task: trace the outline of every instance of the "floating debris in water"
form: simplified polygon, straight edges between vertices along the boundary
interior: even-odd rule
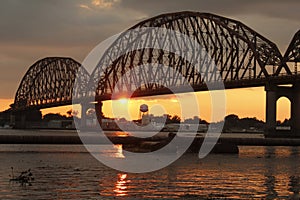
[[[10,182],[18,182],[22,185],[20,186],[26,186],[26,185],[30,186],[32,185],[32,181],[34,181],[34,179],[33,175],[31,171],[31,169],[25,170],[27,171],[22,171],[19,176],[15,177],[14,174],[13,167],[11,167],[11,175],[9,175],[13,178],[10,179]]]

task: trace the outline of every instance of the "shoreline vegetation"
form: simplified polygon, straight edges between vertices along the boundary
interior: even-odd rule
[[[161,116],[155,116],[150,114],[148,121],[156,126],[158,125],[162,128],[158,128],[159,130],[168,132],[173,131],[177,131],[179,127],[177,124],[194,126],[192,125],[198,124],[202,126],[197,132],[206,132],[208,125],[217,126],[224,125],[222,132],[225,133],[263,133],[266,127],[265,122],[254,117],[239,118],[238,115],[232,114],[226,116],[223,121],[215,122],[208,122],[202,119],[197,116],[183,120],[177,115],[172,116],[168,114]],[[75,124],[81,124],[81,119],[77,116],[77,112],[71,110],[67,112],[67,115],[63,115],[58,113],[50,113],[43,116],[39,112],[38,116],[31,120],[29,119],[26,124],[26,128],[31,129],[76,129]],[[121,125],[127,126],[125,130],[133,130],[128,127],[128,123],[134,124],[141,127],[144,126],[142,119],[135,120],[129,121],[124,118],[108,118],[104,116],[101,116],[102,120],[102,129],[108,131],[121,131],[125,128],[119,126]],[[11,128],[15,126],[8,115],[6,111],[0,113],[0,128]],[[93,115],[94,113],[90,112],[90,115],[87,116],[87,127],[92,129],[95,127],[99,120]],[[277,127],[290,127],[290,121],[291,120],[287,119],[282,122],[277,120]]]

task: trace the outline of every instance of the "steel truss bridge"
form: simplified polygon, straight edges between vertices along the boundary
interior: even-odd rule
[[[287,96],[292,102],[296,97],[286,94],[278,87],[283,84],[292,84],[294,91],[298,86],[300,75],[299,65],[300,59],[300,30],[296,33],[284,55],[281,54],[276,44],[266,38],[241,22],[231,19],[207,13],[189,12],[180,12],[160,15],[141,22],[131,27],[128,31],[121,34],[106,51],[91,74],[79,63],[71,58],[55,57],[50,57],[39,60],[31,66],[24,76],[16,93],[13,110],[20,111],[70,105],[74,99],[80,102],[84,99],[92,98],[97,101],[111,100],[113,93],[119,94],[130,93],[135,97],[168,94],[172,92],[167,88],[179,88],[188,84],[196,91],[202,91],[207,90],[207,83],[223,82],[226,89],[265,86],[267,91],[276,92],[272,102],[277,100],[280,96]],[[153,34],[152,27],[174,31],[179,34],[173,35],[169,32]],[[267,111],[267,122],[271,128],[274,126],[273,113]],[[206,54],[199,53],[199,49],[193,47],[195,40]],[[267,94],[268,104],[273,104]],[[214,68],[206,67],[213,64]],[[169,68],[158,67],[162,65]],[[183,40],[182,35],[187,36]]]

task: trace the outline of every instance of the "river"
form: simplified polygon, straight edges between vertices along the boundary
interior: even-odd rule
[[[219,154],[212,154],[200,160],[196,154],[186,154],[169,166],[158,171],[140,174],[126,173],[114,170],[102,164],[86,151],[82,145],[38,145],[2,144],[0,148],[0,199],[119,199],[174,199],[178,198],[185,199],[299,199],[300,183],[300,147],[251,147],[241,146],[239,155]],[[22,186],[17,182],[10,182],[12,166],[16,177],[21,171],[30,169],[35,179],[30,186]],[[115,152],[102,152],[109,156],[118,156],[119,151],[117,147]]]

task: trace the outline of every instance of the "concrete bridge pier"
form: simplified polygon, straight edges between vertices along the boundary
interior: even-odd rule
[[[81,116],[80,125],[80,129],[82,130],[87,128],[87,112],[89,108],[89,104],[85,103],[81,103]]]
[[[269,84],[265,86],[266,96],[266,135],[268,136],[277,135],[281,132],[283,132],[290,135],[291,136],[295,136],[300,137],[300,85],[299,83],[288,86],[281,86],[274,84]],[[291,126],[291,130],[287,131],[289,130],[284,131],[276,130],[276,120],[277,104],[277,100],[282,97],[285,97],[289,99],[291,103],[291,109],[290,107],[291,113],[291,120],[290,118]]]
[[[103,116],[102,109],[103,105],[102,101],[97,101],[97,103],[95,105],[95,111],[98,122],[100,125],[101,127],[102,125],[102,120]]]
[[[19,129],[25,129],[26,127],[26,117],[25,113],[17,112],[15,112],[14,115],[14,128]]]
[[[89,120],[92,122],[96,119],[100,125],[102,122],[102,116],[103,116],[102,112],[102,108],[103,104],[101,101],[97,101],[97,102],[90,103],[89,101],[88,103],[86,102],[81,104],[81,122],[80,127],[81,129],[92,128],[91,126],[90,128],[87,122]],[[95,109],[95,113],[92,116],[87,113],[89,109]]]
[[[14,123],[14,128],[19,129],[36,128],[36,123],[40,123],[42,119],[42,115],[40,110],[38,109],[34,109],[32,110],[28,110],[16,111],[13,113]]]
[[[295,84],[293,88],[293,99],[291,101],[291,121],[292,131],[293,135],[299,136],[300,138],[300,84]]]
[[[267,85],[265,88],[266,94],[266,133],[269,134],[275,132],[276,128],[276,103],[277,101],[276,86],[271,85]]]

